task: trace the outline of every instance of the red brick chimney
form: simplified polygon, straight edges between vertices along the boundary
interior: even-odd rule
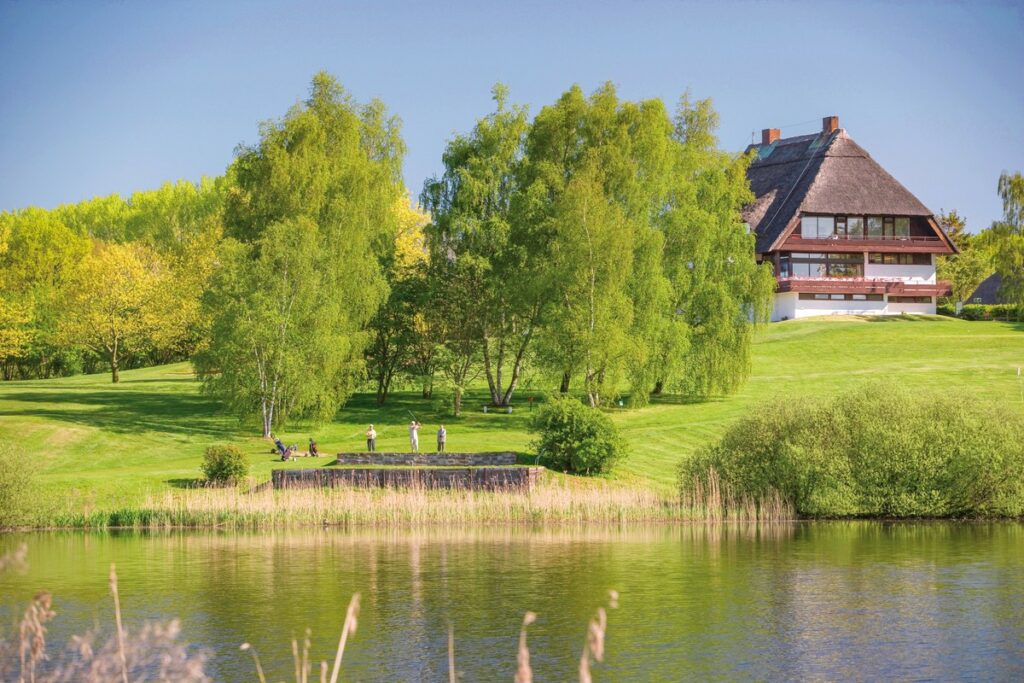
[[[774,128],[762,129],[762,145],[769,145],[780,139],[780,129]]]
[[[823,134],[829,134],[833,133],[839,129],[839,118],[835,115],[823,117],[822,130]]]

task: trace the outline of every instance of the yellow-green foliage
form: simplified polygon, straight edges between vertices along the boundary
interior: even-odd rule
[[[851,389],[825,400],[803,399],[771,402],[757,407],[731,426],[719,442],[704,448],[680,467],[683,492],[703,483],[712,471],[738,495],[761,498],[775,491],[794,505],[799,514],[813,516],[873,516],[896,517],[920,516],[1019,515],[1024,513],[1024,418],[1018,405],[1010,408],[985,403],[969,395],[910,391],[888,383],[874,382]]]

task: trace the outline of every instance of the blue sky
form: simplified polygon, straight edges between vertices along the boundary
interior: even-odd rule
[[[31,205],[48,207],[113,192],[125,194],[170,180],[222,174],[237,144],[256,141],[258,121],[279,116],[306,93],[311,75],[321,68],[332,72],[360,101],[379,96],[402,120],[407,149],[405,182],[417,195],[425,178],[439,171],[442,147],[454,131],[464,131],[491,108],[489,89],[496,80],[509,84],[513,101],[527,103],[534,114],[575,82],[588,91],[610,79],[626,99],[661,97],[672,107],[684,90],[713,99],[721,117],[721,144],[740,151],[762,127],[781,127],[784,136],[817,131],[822,115],[839,114],[841,126],[933,210],[957,208],[976,231],[1002,214],[995,183],[1002,169],[1024,170],[1024,3],[574,2],[321,3],[245,2],[0,2],[0,211]]]

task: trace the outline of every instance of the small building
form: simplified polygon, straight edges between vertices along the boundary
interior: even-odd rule
[[[934,214],[876,162],[840,128],[837,116],[828,116],[819,133],[781,139],[778,129],[763,129],[761,144],[750,145],[746,151],[755,155],[747,174],[756,200],[744,210],[744,218],[756,236],[757,260],[773,263],[777,284],[772,321],[824,315],[865,314],[936,313],[936,298],[951,294],[949,283],[936,280],[936,255],[956,253],[956,248],[940,226]]]
[[[963,303],[968,304],[976,304],[995,305],[1008,303],[1008,300],[1000,294],[1002,283],[1000,273],[994,273],[984,280],[977,288]]]

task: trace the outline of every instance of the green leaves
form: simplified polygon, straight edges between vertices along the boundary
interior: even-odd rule
[[[827,517],[846,516],[911,517],[915,516],[1020,515],[1024,506],[1024,422],[1019,413],[978,401],[975,397],[911,392],[891,384],[875,382],[857,387],[824,401],[804,398],[761,405],[733,424],[717,444],[706,447],[681,465],[681,485],[686,487],[706,476],[713,467],[735,495],[763,498],[777,491],[803,515]]]
[[[229,239],[223,248],[223,267],[206,298],[206,308],[213,321],[209,347],[194,359],[208,391],[219,397],[244,419],[260,418],[264,435],[291,416],[329,420],[356,388],[363,371],[363,352],[370,338],[366,327],[389,293],[380,262],[392,259],[401,213],[395,209],[404,194],[399,173],[403,150],[396,119],[388,117],[380,102],[358,105],[331,76],[322,73],[314,77],[309,100],[292,108],[284,118],[263,124],[260,145],[242,149],[232,169],[225,218]]]

